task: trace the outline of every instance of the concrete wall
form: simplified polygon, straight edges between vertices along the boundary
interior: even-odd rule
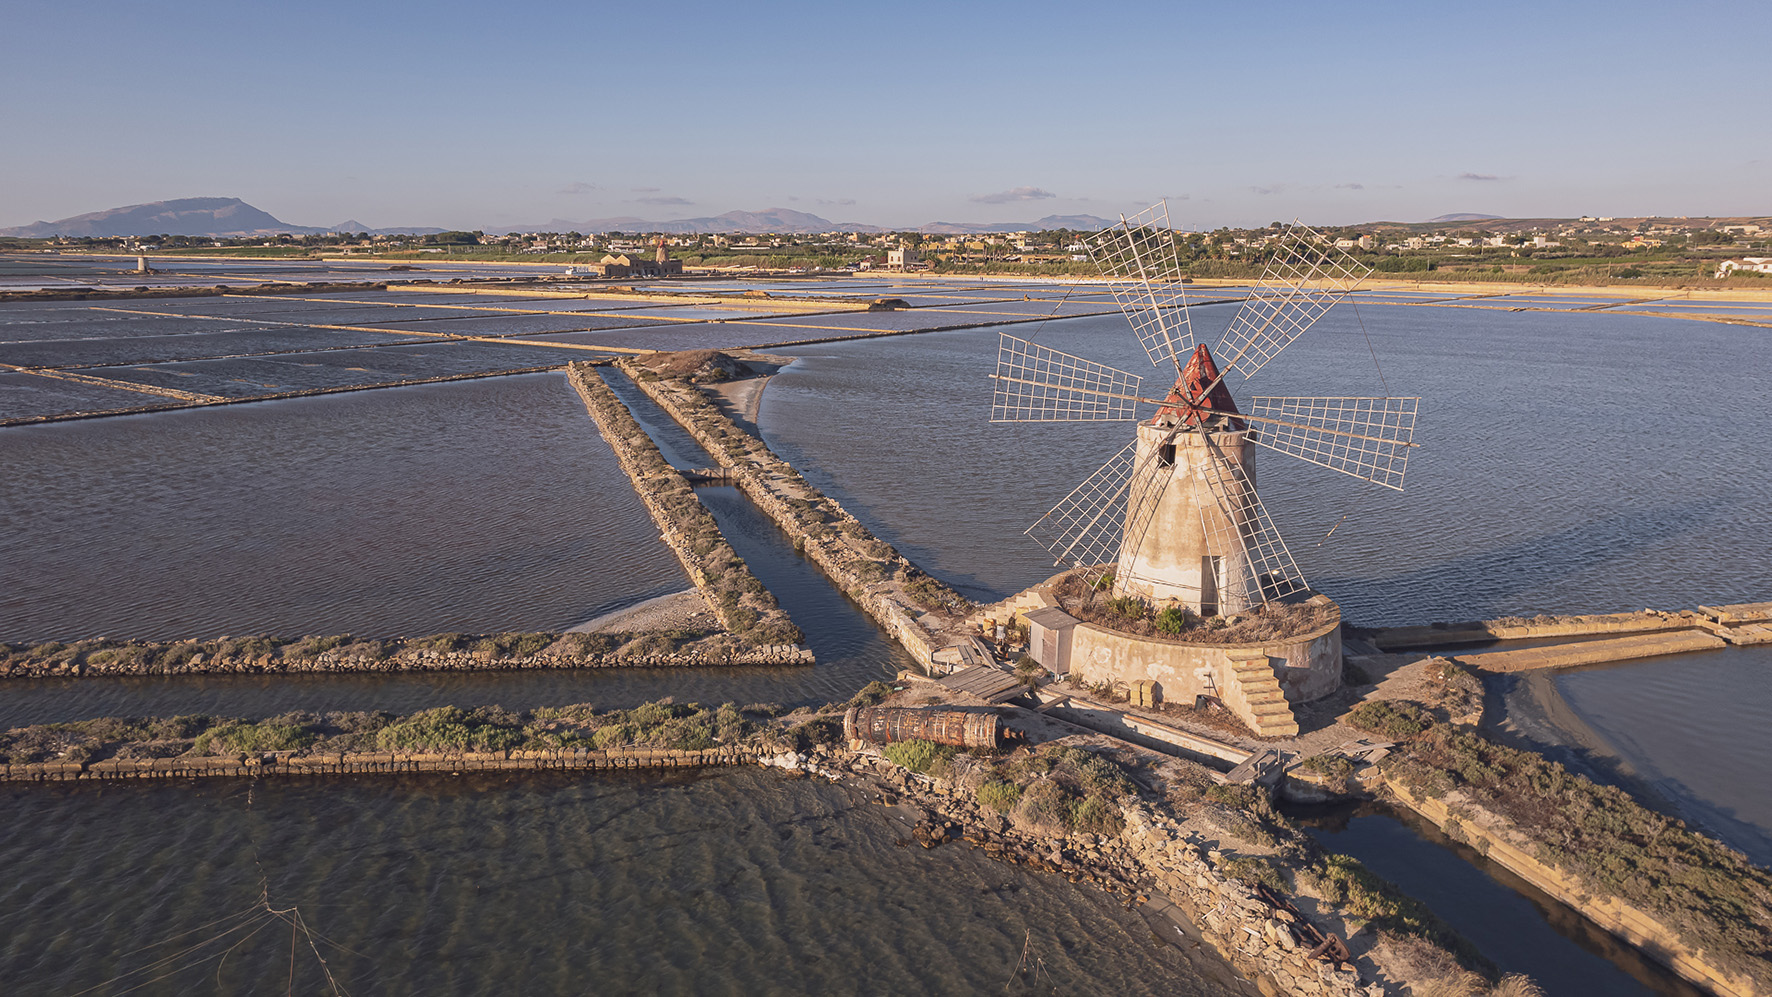
[[[1072,630],[1070,668],[1086,685],[1128,683],[1148,678],[1159,682],[1164,700],[1191,703],[1196,694],[1223,696],[1232,685],[1230,651],[1255,650],[1265,654],[1289,701],[1302,702],[1326,696],[1340,687],[1341,645],[1339,620],[1308,634],[1283,642],[1247,645],[1210,645],[1185,643],[1133,636],[1083,622]]]

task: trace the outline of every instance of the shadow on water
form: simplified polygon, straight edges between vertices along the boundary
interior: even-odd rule
[[[1326,849],[1351,856],[1428,906],[1473,943],[1505,973],[1528,973],[1542,986],[1547,997],[1662,995],[1669,997],[1703,997],[1703,992],[1469,847],[1452,841],[1435,827],[1412,814],[1376,804],[1287,808],[1287,813]]]

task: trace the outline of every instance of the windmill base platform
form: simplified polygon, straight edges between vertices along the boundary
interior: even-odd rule
[[[1332,620],[1302,634],[1261,643],[1210,643],[1143,636],[1076,619],[1064,611],[1056,594],[1062,573],[1007,600],[981,610],[975,620],[1006,624],[1012,619],[1025,620],[1029,628],[1029,654],[1044,667],[1058,676],[1073,676],[1087,687],[1125,688],[1130,697],[1144,706],[1164,701],[1190,705],[1201,695],[1215,697],[1260,737],[1292,737],[1300,732],[1291,707],[1331,695],[1341,687],[1343,664],[1339,608],[1325,596],[1313,595],[1312,601],[1335,608]]]

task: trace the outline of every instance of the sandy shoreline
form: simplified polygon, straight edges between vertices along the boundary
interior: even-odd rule
[[[653,598],[623,609],[608,613],[569,628],[566,633],[614,631],[632,632],[677,629],[706,629],[718,627],[718,621],[699,589],[689,589]]]
[[[764,366],[764,372],[754,376],[703,386],[721,412],[744,430],[754,435],[759,435],[757,420],[764,391],[779,366]]]

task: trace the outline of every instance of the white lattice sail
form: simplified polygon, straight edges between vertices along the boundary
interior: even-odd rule
[[[1125,525],[1125,509],[1136,460],[1135,441],[1121,449],[1025,532],[1053,555],[1055,564],[1073,567],[1111,563],[1117,558]]]
[[[994,383],[991,422],[1084,421],[1117,421],[1137,418],[1138,391],[1141,377],[1000,332],[999,354]]]
[[[1221,602],[1226,605],[1248,607],[1309,592],[1309,586],[1261,502],[1253,484],[1239,464],[1224,457],[1208,439],[1212,456],[1206,463],[1208,484],[1224,517],[1202,516],[1209,550],[1225,550],[1240,546],[1245,556],[1240,560],[1228,558],[1223,562],[1230,577],[1219,580]]]
[[[1345,474],[1401,491],[1417,417],[1419,397],[1295,397],[1255,396],[1250,401],[1248,415],[1258,426],[1252,441],[1264,447]]]
[[[1307,227],[1294,222],[1272,245],[1270,262],[1229,325],[1215,352],[1224,371],[1237,370],[1246,380],[1305,331],[1370,274],[1371,270]]]
[[[1175,364],[1194,347],[1179,257],[1165,202],[1161,202],[1083,240],[1083,245],[1100,272],[1111,280],[1110,289],[1154,365]]]

